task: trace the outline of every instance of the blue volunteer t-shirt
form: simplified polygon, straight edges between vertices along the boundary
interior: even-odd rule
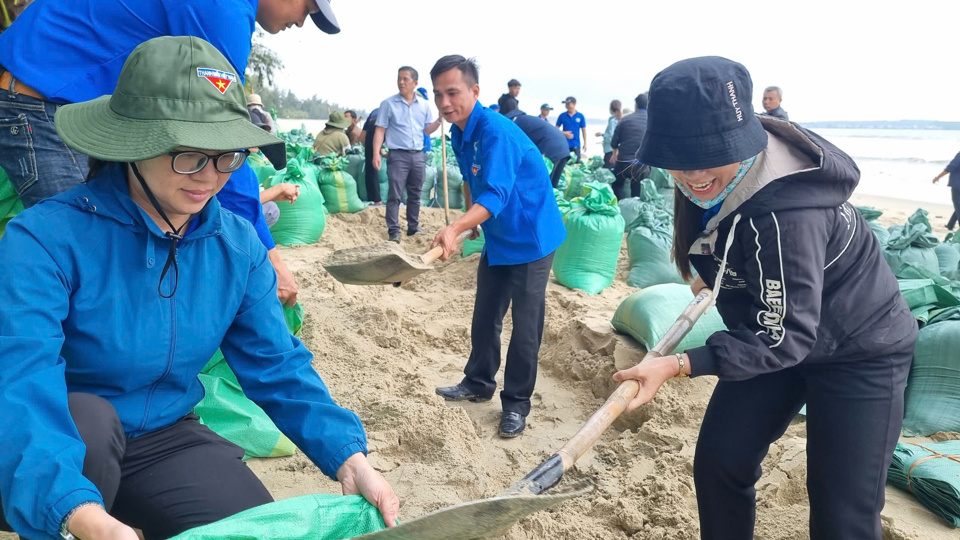
[[[573,133],[573,138],[567,140],[569,148],[577,148],[582,146],[580,141],[581,131],[586,125],[585,117],[578,111],[572,116],[566,111],[559,114],[556,124],[557,127],[561,127],[563,131],[569,131]]]
[[[468,185],[473,202],[487,209],[493,216],[482,224],[486,240],[484,250],[490,265],[513,265],[529,263],[541,259],[556,250],[566,238],[565,228],[541,154],[526,135],[513,122],[502,115],[484,107],[478,102],[471,113],[464,130],[455,125],[451,129],[452,145],[464,179]]]
[[[192,36],[202,38],[216,47],[234,67],[239,83],[243,85],[256,19],[258,0],[182,0],[175,2],[157,0],[35,0],[0,37],[0,64],[18,79],[55,103],[74,103],[90,100],[113,93],[126,58],[141,43],[160,36]],[[262,213],[255,174],[247,164],[234,173],[217,197],[223,206],[253,223],[261,240],[269,250],[275,246]]]

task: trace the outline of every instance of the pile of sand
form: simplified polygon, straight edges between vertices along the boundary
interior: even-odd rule
[[[401,517],[409,519],[451,504],[499,494],[564,444],[615,388],[610,377],[615,370],[635,364],[644,353],[632,339],[615,334],[608,322],[621,300],[636,290],[625,285],[625,247],[616,284],[594,297],[550,282],[540,372],[527,431],[519,439],[505,440],[496,436],[500,402],[447,404],[433,392],[436,386],[458,383],[470,348],[470,329],[478,254],[462,260],[459,255],[400,288],[347,286],[335,282],[318,263],[335,249],[384,241],[383,209],[370,208],[358,214],[330,216],[323,238],[315,245],[283,250],[283,256],[296,275],[305,312],[304,341],[316,356],[315,364],[337,401],[359,413],[369,433],[371,462],[391,481],[402,501]],[[579,462],[573,475],[593,477],[598,489],[591,495],[523,520],[508,533],[506,539],[688,539],[698,537],[697,509],[692,476],[693,454],[700,422],[716,379],[669,380],[652,403],[620,419]],[[758,488],[757,538],[768,540],[807,538],[805,426],[797,421],[770,450]],[[256,461],[252,465],[277,498],[338,489],[301,455],[292,458]],[[906,497],[895,497],[900,512],[885,518],[886,538],[953,538],[954,532]],[[422,209],[422,228],[433,233],[444,225],[442,210]],[[414,254],[428,251],[432,235],[404,239],[404,247]],[[509,314],[504,325],[504,355],[512,325]]]

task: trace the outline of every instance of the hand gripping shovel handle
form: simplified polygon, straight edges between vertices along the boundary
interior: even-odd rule
[[[424,264],[431,264],[443,255],[443,245],[438,245],[420,257]],[[469,229],[459,234],[455,239],[458,246],[472,234],[472,229]]]
[[[604,404],[561,449],[511,488],[511,491],[525,490],[537,494],[554,486],[560,481],[564,472],[572,468],[575,463],[600,437],[605,430],[622,414],[628,403],[637,396],[641,385],[635,380],[627,380],[622,382]],[[663,337],[644,357],[641,361],[670,354],[695,324],[699,317],[709,309],[713,303],[713,292],[705,287],[685,309]]]

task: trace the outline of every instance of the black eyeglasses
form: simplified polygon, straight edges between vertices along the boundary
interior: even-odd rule
[[[215,155],[211,155],[196,151],[176,151],[167,153],[172,157],[171,163],[172,169],[177,173],[185,175],[194,174],[200,171],[205,167],[209,160],[213,159],[216,170],[222,173],[231,173],[239,169],[245,162],[250,153],[249,149],[225,152]]]

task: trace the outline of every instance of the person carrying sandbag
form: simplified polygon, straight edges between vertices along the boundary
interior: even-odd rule
[[[274,144],[278,139],[250,123],[241,84],[231,85],[223,91],[198,74],[198,68],[235,76],[231,63],[207,41],[187,36],[155,38],[140,45],[128,57],[113,95],[60,107],[54,122],[66,145],[93,158],[91,181],[29,207],[9,223],[0,245],[0,376],[0,497],[2,504],[0,527],[30,538],[137,539],[136,527],[147,540],[164,539],[272,501],[270,493],[242,460],[243,450],[210,431],[191,411],[205,393],[197,377],[219,346],[245,392],[325,474],[341,483],[344,494],[361,494],[381,511],[386,524],[393,524],[400,504],[390,485],[366,460],[367,438],[358,415],[337,405],[311,363],[313,355],[287,328],[267,250],[250,223],[222,208],[215,195],[246,160],[250,148]]]
[[[693,292],[710,286],[727,330],[713,333],[704,346],[644,362],[614,375],[614,380],[636,379],[642,387],[627,411],[651,400],[669,377],[714,375],[719,378],[701,426],[693,468],[702,539],[753,540],[756,510],[756,484],[769,445],[780,438],[805,402],[807,407],[807,471],[811,540],[845,539],[880,540],[885,479],[903,419],[905,385],[917,336],[917,325],[868,225],[848,201],[860,177],[852,158],[811,131],[778,119],[753,115],[752,82],[745,67],[722,57],[683,59],[660,72],[650,84],[649,125],[637,159],[668,170],[676,183],[674,241],[675,262],[684,278],[691,278],[691,264],[699,273]]]

